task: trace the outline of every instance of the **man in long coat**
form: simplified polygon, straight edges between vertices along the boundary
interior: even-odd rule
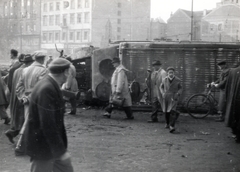
[[[47,68],[43,65],[46,54],[40,51],[38,51],[34,53],[33,57],[35,61],[34,63],[33,63],[28,67],[23,70],[22,75],[21,75],[16,87],[16,93],[19,100],[23,102],[24,106],[24,116],[25,118],[24,123],[21,130],[19,134],[21,135],[18,142],[16,146],[15,153],[17,154],[21,152],[23,154],[24,144],[22,141],[22,135],[28,118],[29,112],[29,102],[31,98],[31,94],[32,90],[37,83],[39,81],[45,77],[48,73],[48,72]]]
[[[166,128],[169,128],[171,133],[174,131],[175,131],[175,122],[177,119],[179,115],[179,112],[176,111],[176,109],[180,96],[182,92],[182,88],[181,81],[178,77],[175,76],[175,69],[172,67],[168,67],[167,69],[167,73],[168,75],[163,81],[160,87],[161,92],[163,96],[163,101],[162,108],[165,115],[166,123]]]
[[[232,130],[233,134],[237,135],[236,136],[236,142],[240,143],[240,66],[236,67],[238,68],[234,68],[230,69],[230,70],[226,84],[226,103],[227,101],[226,107],[225,118],[226,126],[230,127]]]
[[[151,120],[147,121],[150,122],[158,122],[158,111],[160,105],[161,107],[162,101],[162,95],[160,91],[160,86],[162,82],[162,80],[166,77],[167,73],[166,72],[161,66],[162,65],[160,61],[157,60],[152,63],[154,70],[151,74],[151,80],[149,86],[150,84],[151,92],[152,110]]]
[[[23,124],[24,120],[24,105],[18,99],[16,95],[16,86],[24,68],[25,68],[31,65],[34,60],[30,54],[28,54],[24,56],[23,60],[20,59],[18,60],[24,64],[14,72],[12,87],[12,91],[10,99],[10,105],[9,105],[11,117],[12,118],[11,123],[11,129],[7,130],[5,133],[11,143],[14,143],[13,138],[17,136],[19,133]]]
[[[127,76],[126,73],[128,70],[121,64],[120,63],[120,59],[118,58],[113,58],[112,63],[115,68],[115,70],[112,76],[111,81],[111,97],[115,96],[119,98],[123,98],[125,99],[123,104],[122,107],[125,112],[127,117],[126,119],[130,119],[130,120],[134,119],[131,108],[132,104],[132,102],[129,89]],[[111,117],[111,113],[113,109],[114,106],[112,104],[110,99],[110,103],[105,109],[106,112],[105,112],[104,116],[109,118]]]
[[[43,80],[39,81],[35,87],[33,88],[29,105],[29,119],[26,125],[26,128],[24,132],[24,137],[26,144],[26,154],[31,157],[31,172],[54,172],[56,171],[61,172],[73,172],[73,168],[71,163],[70,156],[67,150],[67,137],[65,128],[64,123],[64,114],[65,110],[62,92],[60,91],[61,86],[66,80],[69,74],[69,69],[70,63],[65,59],[59,58],[54,60],[49,64],[49,68],[50,74],[46,76]]]
[[[225,96],[225,88],[226,82],[229,72],[230,69],[228,68],[227,67],[226,61],[222,61],[217,64],[219,68],[221,71],[220,76],[218,80],[210,84],[213,85],[220,90],[219,98],[218,107],[219,118],[215,120],[218,122],[223,122],[225,118],[226,99]]]
[[[9,124],[10,120],[10,119],[7,114],[6,109],[6,108],[9,104],[7,96],[6,96],[4,87],[8,87],[7,86],[2,78],[2,74],[1,74],[2,72],[0,71],[0,119],[4,119],[5,120],[4,124]]]

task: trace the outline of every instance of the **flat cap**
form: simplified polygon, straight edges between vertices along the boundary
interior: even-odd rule
[[[118,58],[113,58],[111,63],[113,64],[114,63],[120,63],[120,59]]]
[[[50,72],[51,73],[56,74],[64,72],[64,70],[68,69],[69,68],[71,63],[67,60],[63,58],[59,58],[55,59],[50,63],[48,68]]]
[[[171,70],[175,71],[174,67],[171,66],[167,68],[167,71]]]
[[[41,58],[46,57],[47,53],[46,55],[46,52],[42,51],[35,51],[32,55],[34,60],[38,58]]]
[[[155,60],[152,64],[153,66],[156,65],[162,65],[162,64],[159,60]]]
[[[223,65],[227,64],[226,63],[226,61],[224,60],[217,63],[218,66]]]

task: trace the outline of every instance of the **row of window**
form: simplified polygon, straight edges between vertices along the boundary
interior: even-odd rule
[[[88,29],[84,29],[86,30],[71,30],[68,32],[64,31],[60,31],[44,32],[43,33],[42,41],[47,43],[60,42],[89,42],[90,40],[90,30]]]
[[[43,6],[43,10],[44,12],[53,11],[60,11],[62,9],[68,9],[66,8],[75,9],[75,8],[79,9],[84,7],[85,8],[89,8],[90,4],[89,5],[89,0],[68,0],[66,1],[61,2],[57,2],[53,3],[55,2],[44,3]]]
[[[47,26],[60,25],[60,23],[62,23],[63,26],[67,26],[69,24],[73,25],[76,24],[85,23],[89,23],[90,21],[90,14],[89,12],[86,12],[82,13],[76,13],[64,14],[60,16],[61,15],[48,15],[50,16],[44,15],[43,18],[43,26]],[[60,22],[61,20],[62,22]]]

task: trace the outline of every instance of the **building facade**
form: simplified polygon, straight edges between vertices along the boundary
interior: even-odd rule
[[[203,41],[222,42],[239,42],[240,36],[240,7],[238,4],[228,3],[227,4],[223,4],[204,17],[203,16],[202,23],[202,34],[201,36]]]
[[[190,11],[185,10],[181,9],[179,9],[168,19],[167,24],[167,39],[173,40],[174,41],[191,40],[191,33],[192,35],[192,40],[200,41],[201,39],[201,19],[210,12],[210,10],[198,11],[194,11],[193,14],[193,28],[191,31],[191,24],[192,12]]]
[[[41,24],[42,32],[42,39],[41,44],[42,48],[47,50],[52,53],[56,52],[55,45],[60,49],[64,50],[65,54],[74,54],[76,59],[80,51],[88,47],[107,47],[110,41],[123,40],[145,40],[149,39],[150,25],[150,0],[103,0],[99,1],[95,0],[42,0],[42,20]]]
[[[2,0],[0,3],[1,10],[0,14],[1,18],[1,25],[2,31],[1,40],[5,40],[5,45],[7,49],[13,48],[18,50],[22,53],[31,53],[35,50],[38,50],[40,47],[41,32],[40,27],[41,14],[40,5],[40,0],[21,0],[20,2],[17,0]]]
[[[161,18],[157,18],[155,19],[151,19],[150,26],[150,40],[165,40],[166,38],[166,33],[167,25],[165,21],[164,22]]]

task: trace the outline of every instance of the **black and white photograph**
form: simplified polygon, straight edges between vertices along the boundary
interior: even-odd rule
[[[240,0],[0,0],[0,172],[240,172]]]

